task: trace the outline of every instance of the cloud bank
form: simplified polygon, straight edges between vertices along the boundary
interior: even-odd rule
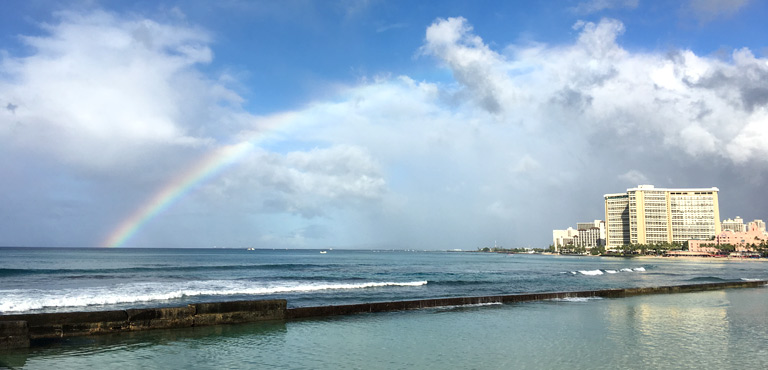
[[[0,227],[11,243],[94,244],[145,200],[215,148],[248,140],[255,148],[229,169],[200,185],[135,236],[134,246],[166,246],[257,245],[263,247],[320,247],[333,246],[443,249],[480,247],[497,240],[506,246],[547,246],[551,230],[602,217],[602,193],[620,192],[642,180],[661,186],[717,186],[735,196],[722,195],[723,217],[756,213],[768,204],[742,201],[740,195],[758,190],[768,168],[768,61],[741,47],[724,60],[683,49],[663,52],[627,50],[620,41],[627,28],[615,18],[574,24],[575,38],[566,44],[514,44],[493,48],[463,17],[437,19],[426,28],[418,55],[451,74],[452,80],[418,81],[408,76],[380,77],[341,89],[340,93],[291,111],[256,114],[244,108],[244,100],[228,83],[233,77],[206,70],[214,56],[212,35],[187,24],[167,24],[139,17],[96,12],[85,14],[63,13],[38,36],[22,36],[28,55],[2,55],[0,70],[0,162],[15,179],[3,184],[3,219],[36,227],[19,231]],[[55,231],[59,240],[27,237]]]
[[[573,27],[581,32],[573,45],[550,46],[510,46],[506,55],[491,51],[473,33],[463,18],[439,19],[428,28],[425,49],[449,66],[459,84],[486,109],[495,114],[504,107],[507,122],[529,118],[516,114],[531,105],[540,108],[536,123],[558,129],[560,120],[569,119],[569,126],[579,126],[588,133],[598,135],[611,135],[613,140],[628,144],[629,135],[642,134],[655,140],[645,144],[667,148],[679,148],[690,156],[721,156],[736,164],[752,161],[767,161],[764,148],[768,148],[768,122],[766,118],[768,91],[763,87],[768,79],[768,60],[755,57],[749,49],[734,50],[729,61],[696,55],[688,49],[665,54],[631,52],[619,46],[617,39],[625,30],[622,22],[606,18],[597,23],[579,22]],[[573,114],[566,117],[551,114],[552,112]],[[507,71],[497,78],[493,71]],[[503,93],[516,90],[518,97]]]
[[[602,218],[602,193],[621,191],[640,182],[653,182],[661,186],[719,186],[725,190],[744,189],[738,181],[764,176],[767,168],[768,124],[761,84],[765,84],[768,60],[755,57],[748,49],[736,49],[727,60],[698,55],[686,49],[662,53],[623,49],[619,41],[626,28],[615,19],[576,23],[573,28],[579,32],[573,43],[562,45],[510,45],[496,52],[475,33],[466,18],[439,19],[427,28],[421,55],[433,58],[453,75],[454,83],[416,81],[404,76],[350,88],[341,101],[316,104],[305,110],[292,112],[294,120],[306,128],[313,141],[328,143],[353,143],[369,149],[382,163],[397,199],[388,199],[390,205],[430,234],[452,233],[434,224],[466,225],[461,234],[502,234],[511,239],[527,240],[530,232],[548,235],[551,225],[529,230],[522,226],[563,211],[573,219]],[[406,236],[403,240],[419,239],[408,226],[393,222]],[[724,171],[730,172],[734,179],[715,178]],[[739,207],[737,202],[723,205],[726,211]],[[449,202],[451,215],[440,213]],[[559,212],[558,203],[572,205]],[[421,204],[432,210],[423,212]]]

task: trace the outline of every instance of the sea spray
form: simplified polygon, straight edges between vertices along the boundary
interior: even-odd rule
[[[302,292],[307,293],[329,290],[346,290],[393,287],[414,287],[426,285],[428,281],[339,283],[317,282],[312,283],[290,282],[261,286],[245,281],[218,280],[201,282],[185,282],[173,284],[147,283],[126,284],[108,288],[99,287],[93,288],[78,288],[56,291],[39,289],[27,290],[0,290],[0,313],[16,313],[51,308],[69,308],[136,303],[143,303],[147,304],[164,302],[185,297],[206,296],[224,296],[249,295],[254,297],[284,293]]]

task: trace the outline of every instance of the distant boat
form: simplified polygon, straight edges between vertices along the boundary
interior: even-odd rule
[[[321,254],[325,254],[328,252],[326,251],[320,251]]]
[[[253,251],[256,250],[252,247],[246,249],[249,251]]]

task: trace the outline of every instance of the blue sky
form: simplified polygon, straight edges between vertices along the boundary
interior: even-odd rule
[[[547,247],[552,230],[603,217],[602,196],[646,182],[665,187],[720,187],[721,217],[766,218],[764,190],[768,167],[768,51],[765,1],[691,1],[595,0],[549,2],[459,1],[227,1],[213,2],[29,1],[7,2],[0,17],[0,171],[6,177],[0,184],[0,245],[55,246],[98,246],[138,208],[218,149],[245,142],[253,148],[235,163],[195,186],[136,231],[125,246],[191,247],[380,248],[472,249],[488,245]]]

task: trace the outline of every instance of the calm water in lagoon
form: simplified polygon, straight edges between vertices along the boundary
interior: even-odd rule
[[[500,369],[523,368],[550,369],[650,369],[662,368],[763,369],[768,367],[768,287],[707,292],[573,301],[550,301],[493,306],[448,308],[375,314],[366,314],[320,319],[136,333],[73,339],[27,350],[0,354],[0,365],[27,369],[110,368],[175,369],[197,368],[386,369]]]

